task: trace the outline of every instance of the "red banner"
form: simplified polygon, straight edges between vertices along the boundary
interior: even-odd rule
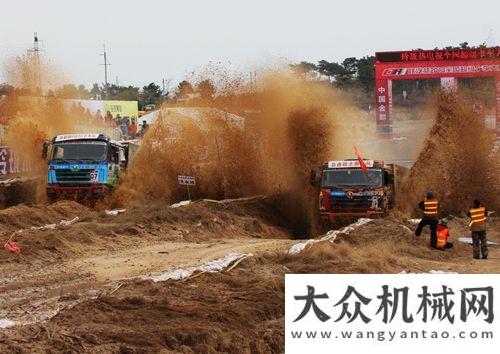
[[[424,63],[420,62],[408,63],[376,63],[376,75],[378,78],[397,79],[418,79],[448,77],[477,77],[494,76],[500,72],[500,59],[494,60],[473,61],[437,62],[432,62]]]
[[[391,119],[392,103],[392,85],[390,80],[376,80],[376,111],[377,131],[380,133],[388,133],[392,132],[392,123]]]
[[[441,50],[425,50],[390,52],[382,52],[376,53],[375,73],[376,77],[376,109],[377,129],[378,133],[392,133],[392,80],[445,78],[444,83],[455,83],[449,86],[451,90],[456,89],[456,78],[467,77],[496,77],[496,98],[497,124],[500,124],[500,47],[486,48]]]
[[[500,59],[500,47],[492,47],[488,48],[459,49],[427,50],[402,51],[390,52],[382,52],[376,53],[376,60],[379,62],[425,62],[434,61],[477,60]]]

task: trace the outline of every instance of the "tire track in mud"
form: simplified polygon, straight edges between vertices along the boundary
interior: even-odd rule
[[[231,252],[252,253],[267,253],[275,251],[283,251],[293,244],[292,240],[276,239],[243,239],[239,240],[229,239],[208,243],[162,242],[129,250],[124,250],[110,254],[105,253],[95,256],[69,260],[60,264],[50,265],[37,271],[26,269],[30,267],[8,266],[6,270],[10,275],[1,279],[0,294],[0,319],[8,319],[17,323],[25,324],[47,320],[64,308],[71,307],[85,300],[93,298],[116,287],[119,282],[126,279],[145,278],[182,268],[197,267],[211,260],[223,257]]]
[[[47,206],[39,205],[32,207],[18,206],[0,211],[0,220],[6,232],[4,236],[15,235],[15,240],[23,250],[19,256],[2,250],[0,257],[2,272],[0,276],[0,322],[4,319],[24,324],[47,320],[64,308],[71,307],[85,300],[95,298],[113,289],[124,279],[144,278],[182,268],[198,267],[210,260],[221,258],[232,252],[250,253],[269,252],[279,248],[287,249],[291,242],[287,230],[275,226],[260,214],[267,215],[267,206],[260,200],[250,206],[199,202],[179,208],[172,208],[168,205],[149,205],[136,208],[115,216],[99,213],[72,202],[62,202]],[[60,224],[62,219],[79,221]]]

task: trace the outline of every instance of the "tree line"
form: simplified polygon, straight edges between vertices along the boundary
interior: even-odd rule
[[[325,60],[321,60],[316,63],[305,61],[290,65],[290,68],[299,75],[327,79],[336,87],[343,89],[361,88],[366,94],[371,94],[375,88],[375,56],[368,55],[360,58],[352,57],[346,58],[340,62],[332,62]],[[434,82],[427,80],[404,80],[395,82],[393,92],[396,94],[405,91],[421,95],[428,91],[432,88],[439,84],[436,79]],[[456,46],[449,46],[442,48],[444,50],[466,49],[479,48],[486,48],[486,43],[482,43],[476,47],[471,47],[468,42],[463,42]],[[420,47],[415,50],[422,50]],[[435,51],[440,49],[436,47]]]
[[[84,85],[65,84],[58,88],[47,91],[47,96],[63,99],[79,99],[112,100],[138,101],[139,110],[146,110],[160,105],[165,102],[181,102],[187,100],[198,98],[205,99],[211,99],[215,94],[216,89],[210,80],[204,80],[194,85],[186,80],[182,80],[174,90],[165,90],[154,82],[152,82],[147,85],[140,87],[130,85],[126,86],[111,84],[107,86],[94,83],[92,87],[88,88]],[[8,84],[4,84],[0,86],[0,97],[3,95],[18,95],[16,96],[40,95],[40,93],[32,92],[28,89],[14,87]]]

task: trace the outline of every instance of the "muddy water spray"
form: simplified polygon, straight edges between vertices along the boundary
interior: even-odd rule
[[[202,122],[182,118],[175,113],[162,113],[144,139],[136,158],[132,165],[126,182],[119,193],[130,202],[144,202],[155,199],[164,199],[169,202],[187,197],[185,190],[177,185],[177,174],[196,175],[198,186],[191,191],[196,198],[231,198],[258,194],[277,195],[276,212],[282,214],[287,225],[302,236],[314,230],[317,205],[317,190],[309,185],[309,170],[332,158],[343,149],[352,149],[352,144],[358,136],[356,130],[346,131],[341,121],[357,122],[363,115],[344,101],[340,94],[334,90],[330,84],[304,81],[282,72],[272,72],[262,76],[257,92],[241,90],[242,85],[231,85],[238,88],[238,92],[225,92],[223,96],[207,104],[223,106],[225,110],[245,115],[244,128],[234,127],[230,120],[215,116],[211,110],[202,111]]]

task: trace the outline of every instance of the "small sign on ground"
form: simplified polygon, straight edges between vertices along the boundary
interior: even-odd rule
[[[181,185],[192,185],[192,186],[196,185],[195,177],[193,176],[178,176],[178,183]]]

